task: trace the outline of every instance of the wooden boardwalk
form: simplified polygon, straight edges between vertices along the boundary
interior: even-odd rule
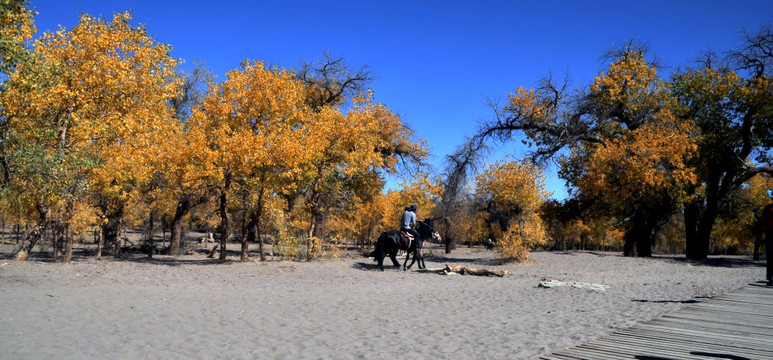
[[[568,349],[540,358],[545,360],[614,359],[663,360],[669,359],[738,360],[754,359],[767,360],[773,359],[773,288],[760,284],[751,284],[731,292],[717,296],[710,300],[691,305],[667,315],[603,337],[577,347]]]

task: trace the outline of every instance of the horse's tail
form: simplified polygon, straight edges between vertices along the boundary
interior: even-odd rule
[[[377,257],[379,254],[380,249],[383,249],[383,243],[385,240],[386,236],[386,232],[382,232],[378,239],[376,243],[375,248],[369,255],[369,257],[373,257],[375,261],[379,261]]]

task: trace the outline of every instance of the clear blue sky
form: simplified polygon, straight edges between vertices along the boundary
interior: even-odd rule
[[[635,38],[649,45],[654,55],[661,59],[667,73],[679,66],[690,66],[698,56],[708,50],[722,52],[740,44],[742,29],[754,32],[764,23],[773,22],[773,0],[720,1],[704,0],[502,1],[480,0],[409,1],[379,0],[312,1],[152,0],[133,1],[89,0],[31,0],[31,5],[39,11],[36,21],[40,31],[54,31],[60,26],[72,28],[81,12],[109,18],[117,11],[133,10],[135,24],[144,24],[149,33],[159,41],[174,46],[173,56],[188,61],[204,61],[223,81],[225,72],[246,59],[260,60],[287,68],[298,67],[302,61],[313,62],[321,59],[324,50],[337,57],[342,56],[354,67],[368,65],[378,77],[371,85],[377,99],[401,115],[405,123],[427,142],[437,171],[442,171],[444,157],[475,132],[480,121],[492,118],[487,99],[502,100],[519,86],[532,87],[550,72],[559,79],[568,73],[574,87],[588,85],[605,66],[600,57],[608,50]],[[503,145],[490,159],[491,163],[506,153],[519,159],[527,150],[518,142]],[[548,187],[559,199],[567,196],[563,184],[551,170],[548,174]]]

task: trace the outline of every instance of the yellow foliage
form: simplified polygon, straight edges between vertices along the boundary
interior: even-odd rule
[[[651,120],[636,130],[627,131],[617,138],[608,141],[604,146],[594,147],[586,163],[585,174],[574,183],[582,192],[592,197],[603,196],[606,201],[620,208],[628,206],[639,199],[660,199],[664,194],[671,199],[684,199],[687,195],[684,189],[696,183],[697,177],[689,163],[697,148],[691,133],[693,129],[688,123],[679,121],[666,109],[653,116]]]
[[[526,260],[529,255],[529,250],[546,243],[547,237],[542,221],[537,212],[541,205],[550,194],[545,190],[544,176],[538,167],[513,161],[495,163],[476,177],[476,193],[485,210],[483,215],[490,226],[490,230],[497,239],[497,249],[507,260]],[[491,226],[495,224],[500,226]]]
[[[732,212],[721,215],[715,224],[712,233],[710,247],[712,253],[725,253],[729,251],[740,253],[750,254],[754,248],[755,234],[755,229],[762,209],[771,202],[771,198],[767,195],[767,189],[773,189],[773,177],[759,175],[752,178],[731,197]]]
[[[22,64],[10,77],[8,91],[4,94],[2,108],[8,120],[9,146],[4,149],[9,160],[20,172],[15,174],[18,185],[29,190],[20,193],[31,208],[39,205],[50,209],[55,221],[71,224],[82,201],[85,189],[107,203],[124,203],[134,198],[142,185],[149,182],[164,151],[157,145],[164,142],[164,136],[175,128],[166,101],[175,94],[177,81],[174,71],[177,61],[169,56],[170,46],[156,43],[142,28],[130,25],[131,15],[119,12],[110,22],[84,14],[74,28],[45,34],[33,43],[37,61]],[[21,36],[27,36],[31,28],[21,29]]]
[[[422,174],[417,180],[409,183],[402,183],[399,190],[389,190],[386,195],[391,206],[388,215],[385,219],[390,226],[388,228],[393,229],[399,227],[399,221],[406,207],[416,203],[418,210],[416,213],[418,222],[431,216],[441,198],[443,189],[439,179],[432,180],[428,178],[426,174]]]
[[[33,20],[35,13],[33,10],[24,8],[24,2],[17,0],[4,0],[0,13],[0,40],[22,42],[29,40],[37,30]]]
[[[477,176],[476,183],[476,194],[483,197],[484,202],[496,207],[497,211],[505,213],[510,218],[536,211],[542,203],[551,194],[545,190],[544,176],[538,167],[513,161],[506,161],[491,165],[488,169]]]
[[[289,236],[279,238],[274,248],[277,253],[284,259],[294,260],[298,260],[305,259],[306,256],[300,250],[302,242],[298,237]]]
[[[524,218],[523,221],[518,221],[511,225],[508,230],[496,243],[496,250],[501,253],[504,258],[508,260],[524,261],[528,259],[530,254],[529,250],[547,244],[547,237],[540,218],[533,213]]]

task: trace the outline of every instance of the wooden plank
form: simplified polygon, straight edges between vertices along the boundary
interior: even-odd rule
[[[722,303],[723,299],[718,301],[700,306],[701,309],[713,310],[716,311],[727,311],[735,313],[766,318],[773,319],[773,304],[769,305],[767,310],[763,305],[752,303]],[[747,304],[750,306],[743,306]]]
[[[692,323],[695,325],[702,325],[709,328],[727,329],[730,330],[740,328],[748,329],[755,332],[764,333],[769,333],[773,331],[773,327],[754,324],[747,324],[729,321],[722,319],[716,319],[678,314],[674,314],[664,319],[680,323]]]
[[[753,354],[759,356],[764,356],[771,353],[772,349],[755,348],[756,344],[749,342],[742,344],[735,342],[722,342],[721,338],[717,337],[713,339],[699,338],[676,338],[663,336],[663,334],[652,334],[645,336],[641,334],[630,334],[616,333],[598,340],[603,343],[605,341],[612,341],[624,344],[628,346],[635,346],[644,349],[649,349],[652,347],[657,350],[668,350],[674,352],[680,352],[689,349],[698,349],[722,353],[725,352],[736,353]]]
[[[541,358],[547,360],[614,359],[668,358],[689,359],[743,358],[754,359],[773,359],[773,287],[750,284],[734,291],[681,309],[674,312],[627,329],[620,330],[608,335],[573,348],[563,350]]]
[[[680,316],[677,314],[672,314],[653,320],[647,323],[653,324],[657,323],[670,326],[691,328],[696,326],[709,329],[714,328],[719,328],[728,330],[737,329],[747,330],[751,332],[762,333],[770,333],[773,329],[769,326],[752,323],[736,323],[728,321],[715,320],[711,319],[701,319],[694,316]]]
[[[634,329],[622,330],[611,335],[610,338],[633,338],[629,341],[636,342],[648,342],[652,340],[674,343],[679,343],[681,347],[686,343],[704,343],[710,345],[717,344],[716,340],[721,340],[721,336],[712,336],[689,334],[681,334],[675,331],[673,332],[652,330],[646,331],[635,328]],[[747,340],[740,340],[736,337],[733,341],[732,346],[744,348],[757,344],[756,342]]]
[[[674,327],[660,326],[644,323],[632,328],[619,331],[625,333],[630,332],[661,333],[676,336],[705,336],[711,338],[718,336],[734,341],[741,342],[750,341],[748,342],[767,344],[773,344],[771,337],[749,332],[737,332],[721,331],[721,336],[714,332],[706,331],[706,329]]]
[[[645,345],[626,343],[621,343],[613,342],[602,338],[597,340],[598,346],[613,347],[624,350],[630,358],[639,359],[643,357],[655,356],[663,358],[674,359],[700,359],[699,357],[692,355],[683,348],[679,348],[663,347],[653,343],[649,343]]]
[[[763,336],[773,336],[773,329],[750,326],[745,327],[735,324],[726,324],[702,322],[686,319],[670,318],[672,319],[661,319],[646,323],[653,326],[670,327],[684,329],[694,329],[706,332],[713,332],[722,331],[730,333],[745,334],[755,334]]]
[[[581,347],[584,349],[590,348],[595,349],[598,351],[607,351],[616,355],[612,359],[630,358],[631,359],[640,359],[644,356],[651,356],[656,353],[660,357],[669,358],[692,359],[697,357],[690,356],[690,354],[679,350],[673,351],[670,349],[663,349],[657,348],[653,350],[645,347],[633,346],[630,344],[624,344],[606,341],[602,338]]]
[[[648,353],[655,351],[662,354],[663,352],[678,353],[683,353],[688,350],[700,349],[703,350],[708,350],[716,352],[734,352],[757,353],[757,351],[747,351],[748,347],[736,346],[729,348],[725,345],[718,345],[715,343],[703,341],[691,341],[687,339],[678,339],[659,337],[641,337],[634,335],[615,334],[610,336],[601,338],[596,341],[602,344],[606,344],[613,343],[634,349],[644,350]],[[763,356],[765,352],[758,354]]]
[[[585,344],[573,349],[570,349],[569,352],[584,359],[605,360],[623,359],[630,358],[634,355],[627,353],[623,350],[612,347],[604,347],[594,342],[592,343]]]
[[[748,318],[761,323],[764,321],[769,321],[769,319],[773,319],[773,314],[762,313],[759,309],[753,310],[744,308],[740,309],[736,307],[724,307],[703,306],[699,307],[686,308],[679,313],[687,313],[694,314],[698,313],[703,314],[713,315],[725,313],[730,313],[739,316],[731,319],[735,320],[739,317]]]

